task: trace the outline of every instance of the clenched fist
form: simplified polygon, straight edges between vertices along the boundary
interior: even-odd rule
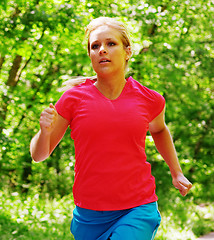
[[[48,108],[47,108],[41,113],[40,120],[40,126],[41,130],[43,133],[47,133],[50,134],[53,130],[55,128],[55,124],[58,117],[58,114],[53,104],[51,103]]]
[[[179,190],[182,196],[186,196],[190,189],[191,189],[192,185],[192,184],[182,173],[180,174],[175,178],[173,180],[173,184],[175,187],[176,188]]]

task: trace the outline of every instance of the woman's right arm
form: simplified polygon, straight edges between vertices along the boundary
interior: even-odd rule
[[[53,104],[50,104],[49,108],[47,108],[41,113],[40,122],[40,130],[32,139],[30,145],[30,149],[31,155],[34,161],[38,162],[43,161],[50,156],[50,155],[60,141],[64,135],[66,131],[69,124],[68,120],[67,120],[58,114]]]

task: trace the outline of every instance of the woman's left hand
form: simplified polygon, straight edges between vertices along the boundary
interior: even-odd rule
[[[174,184],[175,188],[179,189],[180,192],[182,196],[186,196],[190,189],[191,189],[192,185],[192,183],[182,174],[184,173],[179,173],[175,178],[174,176],[172,183],[173,181],[173,186]]]

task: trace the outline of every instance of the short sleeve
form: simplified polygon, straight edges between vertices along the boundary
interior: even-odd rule
[[[78,100],[76,96],[75,97],[75,92],[71,90],[68,90],[62,95],[55,105],[55,107],[59,115],[66,119],[70,122],[72,121],[74,110],[75,105],[76,105]]]
[[[138,95],[143,106],[143,111],[145,111],[144,113],[145,115],[146,113],[148,122],[150,122],[160,114],[163,110],[165,106],[165,100],[163,96],[157,92],[144,86],[140,83],[135,80],[131,77],[129,77],[129,79],[132,83],[133,94]]]
[[[152,101],[150,103],[149,110],[148,108],[149,112],[149,122],[150,122],[158,116],[163,110],[165,106],[165,100],[163,96],[157,92],[153,90],[150,90],[150,93],[152,97]]]
[[[63,94],[57,102],[56,101],[55,107],[59,115],[66,119],[71,123],[71,122],[75,116],[76,112],[81,101],[84,97],[86,93],[87,93],[89,88],[93,85],[94,81],[89,79],[86,79],[86,81],[68,90],[64,93]]]

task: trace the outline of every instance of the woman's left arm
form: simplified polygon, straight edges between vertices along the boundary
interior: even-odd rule
[[[150,122],[149,126],[149,130],[154,140],[157,149],[167,164],[169,166],[172,177],[172,181],[175,188],[179,189],[180,193],[184,196],[188,193],[192,186],[192,185],[187,178],[183,175],[182,170],[180,166],[176,151],[174,145],[170,132],[165,122],[165,108],[155,119]]]

